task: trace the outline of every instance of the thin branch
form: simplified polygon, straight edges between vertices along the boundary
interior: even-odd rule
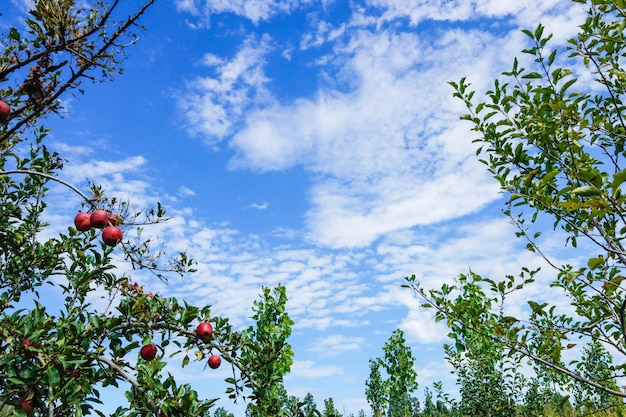
[[[622,333],[623,339],[624,337],[623,343],[625,343],[626,345],[626,329],[625,322],[626,304],[626,300],[624,300],[621,305],[620,309],[620,313],[619,317],[620,321],[620,325]]]
[[[15,170],[0,171],[0,175],[22,174],[29,175],[34,175],[39,176],[55,181],[64,185],[71,189],[81,196],[85,201],[92,205],[93,205],[93,200],[90,198],[79,189],[68,182],[52,175],[45,173],[37,171],[20,169],[13,169]]]
[[[111,47],[116,46],[116,42],[118,38],[125,34],[127,29],[135,23],[156,0],[148,0],[135,14],[127,19],[122,26],[117,29],[98,51],[92,54],[92,58],[99,59],[103,58]],[[43,100],[41,104],[42,108],[48,106],[60,97],[66,90],[75,85],[76,81],[85,75],[86,71],[99,65],[94,63],[79,68],[77,72],[72,72],[72,76],[54,93]],[[16,132],[23,126],[40,115],[39,111],[34,111],[24,117],[9,129],[3,133],[3,137],[7,137]],[[114,4],[100,22],[98,26],[104,26],[110,17],[110,14],[120,0],[116,0]],[[72,48],[66,48],[68,52]]]

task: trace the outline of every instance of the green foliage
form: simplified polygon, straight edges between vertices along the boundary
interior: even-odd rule
[[[293,353],[291,347],[287,342],[293,323],[286,312],[285,305],[287,300],[285,286],[277,286],[272,292],[269,288],[263,288],[263,299],[254,303],[254,313],[253,319],[257,322],[255,326],[251,326],[242,333],[242,346],[239,361],[248,372],[243,375],[249,379],[246,385],[253,391],[249,397],[252,401],[248,406],[249,415],[257,417],[278,416],[282,407],[280,398],[283,390],[283,376],[289,372],[293,359]]]
[[[217,407],[214,412],[213,417],[235,417],[234,414],[231,413],[222,407]]]
[[[478,155],[508,198],[504,212],[518,228],[517,236],[525,239],[528,249],[542,257],[553,269],[555,275],[546,291],[554,290],[552,298],[528,300],[525,314],[509,315],[506,308],[511,298],[524,299],[524,291],[536,282],[538,270],[523,269],[518,276],[509,275],[499,280],[473,276],[435,290],[425,290],[411,277],[408,284],[426,300],[426,307],[435,309],[437,318],[447,324],[454,340],[473,338],[493,346],[496,351],[529,359],[535,368],[549,369],[562,387],[568,384],[590,388],[596,394],[579,396],[578,401],[593,403],[598,408],[599,392],[607,398],[626,396],[617,386],[617,380],[626,370],[622,359],[615,363],[604,352],[626,353],[626,294],[622,286],[626,257],[623,242],[626,235],[626,197],[623,192],[626,179],[625,152],[626,122],[624,118],[625,72],[622,64],[626,46],[624,31],[625,11],[622,2],[599,0],[580,1],[588,6],[588,15],[578,34],[562,49],[549,49],[551,37],[540,24],[534,31],[525,30],[531,45],[522,52],[532,59],[525,69],[516,58],[511,70],[503,74],[503,80],[496,80],[483,101],[477,100],[466,79],[452,83],[454,95],[465,103],[469,113],[461,118],[471,122],[477,134]],[[569,259],[585,256],[581,265],[558,264],[541,248],[541,231],[546,221],[550,222],[569,250]],[[589,366],[563,360],[567,352],[570,356],[583,355],[594,359]],[[554,295],[569,300],[569,307],[554,299]],[[578,79],[595,81],[595,85],[588,85]],[[592,350],[581,348],[589,342]],[[596,368],[593,361],[603,364]]]
[[[502,348],[490,339],[472,332],[464,333],[460,332],[453,335],[454,345],[445,344],[444,348],[448,360],[453,366],[456,374],[461,396],[459,408],[463,415],[470,415],[478,417],[505,417],[515,413],[515,396],[519,391],[521,381],[519,373],[519,355],[507,355]],[[469,285],[464,288],[464,293],[458,297],[470,299],[487,301],[484,295],[476,286]]]
[[[552,381],[548,378],[542,378],[538,376],[527,381],[525,385],[525,391],[523,395],[522,404],[518,405],[523,416],[530,417],[541,417],[549,414],[551,410],[557,410],[562,416],[566,410],[573,410],[569,401],[569,395],[565,396],[559,394]]]
[[[402,417],[411,415],[415,410],[412,394],[418,389],[417,373],[413,368],[415,359],[404,338],[404,334],[402,330],[396,328],[383,347],[384,358],[370,359],[370,374],[366,384],[366,398],[376,416]],[[384,370],[384,375],[380,370]]]
[[[329,398],[324,400],[324,407],[323,414],[322,412],[323,417],[341,417],[341,416],[340,412],[336,409],[333,398]]]
[[[613,377],[611,369],[611,365],[613,361],[612,356],[599,341],[591,341],[583,350],[580,360],[576,365],[577,372],[586,379],[596,381],[609,388],[615,390],[619,389]],[[615,406],[620,405],[622,401],[618,398],[600,389],[576,381],[573,385],[573,396],[578,407],[582,411],[591,411],[598,410],[611,405]]]
[[[378,358],[369,360],[370,373],[366,383],[366,389],[365,394],[368,402],[373,412],[374,417],[379,417],[383,415],[384,410],[386,410],[388,398],[387,397],[386,386],[381,373],[382,363],[382,359]]]
[[[302,406],[302,414],[306,417],[317,417],[320,413],[317,408],[317,403],[316,405],[313,395],[308,392],[303,401]]]
[[[424,392],[424,406],[421,412],[412,414],[422,417],[433,417],[456,416],[461,415],[457,408],[457,401],[451,400],[447,395],[442,392],[442,384],[439,382],[434,383],[434,388],[437,395],[436,401],[435,402],[433,394],[429,388],[427,387]],[[445,404],[452,405],[449,407]]]

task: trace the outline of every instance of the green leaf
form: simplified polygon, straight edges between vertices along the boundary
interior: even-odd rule
[[[614,193],[618,188],[619,188],[624,181],[626,181],[626,169],[623,169],[614,174],[613,179],[612,188]]]
[[[522,76],[523,79],[541,79],[542,77],[542,75],[540,73],[536,72],[530,72],[532,73],[528,73]]]
[[[534,313],[539,315],[543,315],[543,308],[548,304],[546,303],[540,304],[534,301],[528,301],[528,303]]]
[[[584,197],[598,196],[601,195],[601,191],[596,187],[592,185],[587,185],[589,186],[584,186],[578,187],[572,190],[571,192],[572,194]]]
[[[550,182],[560,173],[560,169],[556,169],[551,171],[542,177],[540,183],[542,187],[544,187]]]
[[[604,264],[604,259],[599,257],[593,257],[595,258],[590,258],[587,263],[589,269],[593,270],[597,268],[601,265]]]
[[[624,280],[626,280],[626,277],[622,276],[617,276],[604,283],[603,287],[609,296],[619,287]]]
[[[48,382],[50,386],[58,386],[60,381],[60,375],[58,371],[54,368],[53,367],[49,367],[46,372],[48,378]]]

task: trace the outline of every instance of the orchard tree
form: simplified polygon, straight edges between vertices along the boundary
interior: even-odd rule
[[[381,358],[369,359],[370,374],[366,382],[366,388],[365,392],[366,398],[373,412],[373,417],[382,417],[387,405],[387,398],[385,382],[381,370],[383,366]]]
[[[617,391],[618,387],[611,372],[612,356],[599,341],[593,340],[587,344],[583,350],[580,360],[575,367],[578,373],[584,377],[596,381],[605,381],[606,386]],[[573,396],[576,404],[581,412],[600,410],[610,406],[618,406],[623,401],[619,398],[611,395],[604,391],[588,385],[575,381],[573,385]]]
[[[324,400],[324,409],[322,413],[322,417],[342,417],[339,411],[336,407],[332,398],[329,398]]]
[[[370,361],[370,375],[366,383],[366,398],[376,416],[401,417],[412,415],[416,411],[412,394],[418,389],[417,373],[413,368],[415,359],[409,346],[407,346],[403,331],[396,328],[383,347],[384,356]]]
[[[420,412],[414,413],[414,416],[425,417],[461,416],[462,414],[458,411],[456,399],[449,398],[450,396],[442,392],[442,382],[435,382],[434,385],[435,393],[437,396],[436,402],[433,393],[428,387],[424,391],[424,407]],[[446,404],[450,406],[449,408]]]
[[[140,238],[137,228],[166,220],[162,206],[140,210],[105,193],[96,185],[85,191],[63,179],[63,158],[46,147],[47,128],[42,125],[43,116],[62,112],[61,99],[72,92],[83,92],[86,84],[106,80],[122,71],[123,50],[136,42],[139,18],[152,6],[153,0],[140,4],[111,0],[110,4],[101,1],[35,0],[23,23],[24,30],[9,28],[0,35],[3,48],[0,59],[0,416],[33,416],[102,415],[100,389],[119,389],[127,401],[113,412],[113,416],[206,416],[215,400],[201,398],[192,386],[177,382],[165,367],[170,359],[175,366],[217,369],[224,360],[232,367],[233,377],[228,379],[230,395],[248,395],[243,390],[251,387],[253,394],[267,386],[259,371],[271,369],[275,360],[281,373],[292,352],[284,341],[232,331],[227,319],[213,315],[210,306],[193,306],[182,300],[158,295],[138,284],[137,276],[120,273],[112,262],[112,254],[120,254],[137,272],[150,271],[162,278],[192,273],[195,263],[183,253],[170,259]],[[73,213],[67,213],[67,229],[56,235],[43,220],[49,204],[48,191],[52,183],[59,183],[70,193],[76,193],[83,202]],[[264,311],[284,311],[286,296],[280,288],[281,299],[262,298],[256,305],[258,327],[271,330],[271,318],[265,318]],[[288,335],[290,323],[280,313],[281,337]],[[102,297],[104,308],[92,305]],[[248,352],[263,352],[256,357]]]
[[[272,290],[268,288],[263,288],[263,299],[254,303],[254,313],[255,326],[251,326],[242,332],[239,362],[250,371],[242,373],[243,383],[253,391],[249,397],[251,401],[248,406],[248,414],[253,417],[270,417],[280,415],[282,407],[281,395],[284,391],[283,380],[285,374],[289,372],[293,359],[293,353],[291,347],[287,342],[293,322],[289,317],[285,309],[287,299],[285,286],[280,285]]]
[[[36,0],[24,21],[25,30],[12,27],[1,35],[0,41],[4,50],[0,59],[0,76],[2,99],[11,109],[11,122],[2,134],[5,150],[21,140],[25,128],[34,126],[45,113],[62,111],[60,98],[65,94],[74,90],[83,91],[83,83],[106,80],[122,72],[122,63],[125,49],[139,40],[136,31],[141,29],[139,19],[154,4],[154,0],[148,0],[133,10],[123,10],[119,0],[115,0],[110,3],[89,1],[77,3],[73,0]]]
[[[443,345],[447,361],[453,366],[460,392],[458,407],[462,415],[469,415],[479,417],[506,417],[515,414],[515,406],[517,398],[521,396],[523,381],[519,368],[520,355],[506,353],[504,347],[487,338],[473,332],[467,332],[453,325],[454,331],[450,333],[454,343]],[[481,322],[490,320],[492,300],[485,296],[481,288],[475,284],[466,281],[467,276],[462,276],[458,279],[462,285],[462,291],[454,303],[466,306],[466,312],[475,319],[473,325],[479,327]]]
[[[303,400],[302,405],[302,414],[306,417],[319,417],[320,413],[317,408],[317,405],[312,394],[311,393],[307,393]]]
[[[297,397],[288,395],[284,390],[280,397],[280,402],[282,407],[279,415],[283,417],[322,417],[322,413],[318,410],[312,394],[308,393],[302,401]],[[247,415],[252,415],[250,408],[247,411]]]
[[[626,178],[626,114],[624,105],[626,77],[623,61],[626,51],[624,28],[626,9],[623,0],[575,0],[586,5],[588,14],[577,35],[563,48],[550,48],[550,38],[540,24],[534,31],[524,30],[531,44],[523,53],[529,60],[515,60],[511,69],[495,82],[485,99],[480,100],[465,79],[451,83],[455,90],[454,95],[464,102],[469,112],[461,118],[471,122],[477,135],[478,154],[508,199],[504,212],[518,229],[517,236],[525,239],[528,249],[544,258],[551,267],[553,278],[544,292],[551,297],[528,300],[524,314],[513,313],[507,307],[512,298],[525,299],[524,290],[535,283],[539,271],[524,267],[518,275],[488,278],[475,275],[437,289],[424,289],[413,276],[407,281],[426,301],[426,306],[436,310],[436,317],[449,325],[453,338],[458,334],[486,339],[543,367],[549,368],[568,379],[616,397],[626,397],[617,386],[626,369],[626,293],[624,289],[626,252],[623,241],[626,236],[626,194],[623,189]],[[602,374],[586,372],[564,358],[583,355],[582,348],[590,342],[620,356],[615,364],[606,358]],[[547,221],[558,233],[551,234],[552,239],[563,237],[568,259],[585,258],[581,264],[562,264],[542,246],[541,233]],[[482,287],[491,304],[482,306],[473,299],[458,298],[469,285]]]
[[[282,405],[282,409],[281,411],[282,415],[292,417],[299,417],[303,414],[301,410],[302,403],[298,397],[294,396],[287,395],[285,396],[281,396],[280,400]],[[249,411],[246,415],[252,415]]]

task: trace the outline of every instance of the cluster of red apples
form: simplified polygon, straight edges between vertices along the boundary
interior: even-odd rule
[[[199,339],[206,343],[210,341],[212,337],[213,332],[213,328],[211,324],[207,322],[201,322],[197,327],[195,332]],[[141,347],[140,351],[140,355],[144,360],[149,361],[153,360],[157,354],[157,346],[152,343],[145,345]],[[208,360],[208,366],[213,369],[217,369],[221,364],[221,357],[217,355],[211,355]]]
[[[105,210],[100,209],[92,212],[93,213],[79,212],[74,219],[74,224],[77,230],[82,231],[87,231],[93,228],[98,228],[103,229],[102,234],[102,239],[104,243],[110,246],[115,246],[123,239],[123,232],[116,226],[120,223],[120,219],[116,214],[110,213]]]

